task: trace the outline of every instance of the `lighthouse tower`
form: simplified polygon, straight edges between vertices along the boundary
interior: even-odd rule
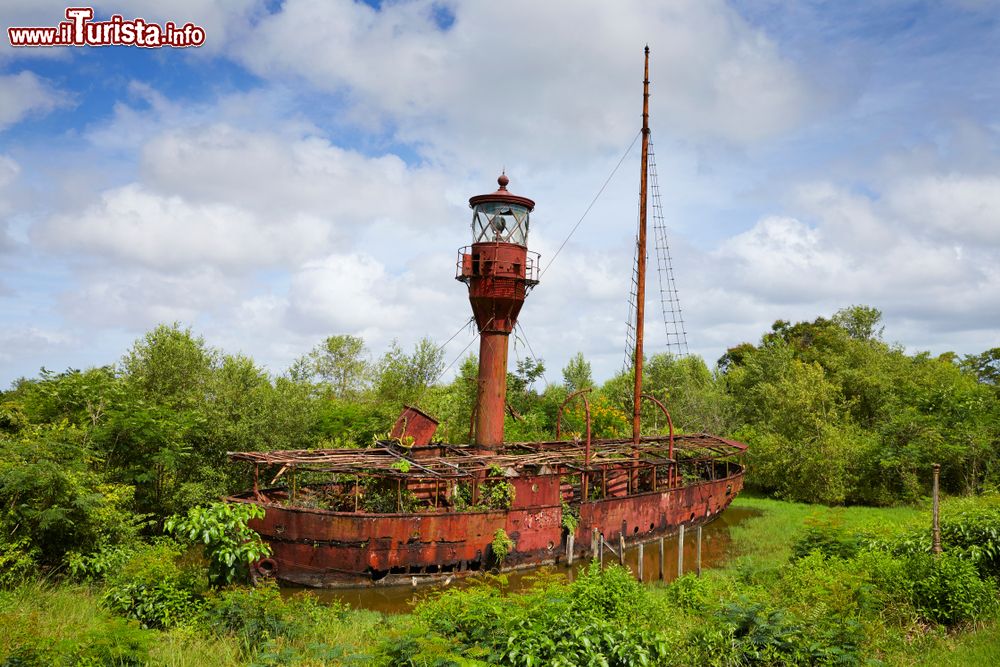
[[[457,278],[468,285],[469,297],[480,335],[480,342],[475,445],[489,450],[503,442],[508,350],[508,336],[514,328],[519,312],[527,294],[538,282],[539,255],[527,249],[530,214],[536,204],[531,199],[513,194],[506,189],[510,179],[503,173],[497,180],[499,187],[496,192],[471,197],[469,203],[472,210],[472,245],[460,249]]]

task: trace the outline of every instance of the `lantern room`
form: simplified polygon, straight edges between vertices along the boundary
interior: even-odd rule
[[[473,244],[496,242],[527,246],[530,213],[534,207],[534,201],[508,192],[506,188],[510,179],[503,173],[497,180],[499,187],[496,192],[477,196],[470,198],[470,206],[473,210],[472,225],[472,240]]]

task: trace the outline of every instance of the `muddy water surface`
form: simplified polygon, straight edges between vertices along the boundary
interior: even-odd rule
[[[472,577],[454,579],[451,583],[428,584],[417,586],[368,587],[344,589],[310,589],[320,600],[345,602],[355,608],[368,609],[388,613],[406,613],[412,610],[415,597],[423,597],[429,592],[447,587],[464,586],[476,580]],[[702,544],[702,568],[706,569],[722,565],[733,554],[729,528],[749,518],[760,515],[759,510],[730,507],[712,522],[703,527]],[[653,582],[659,579],[659,541],[655,540],[644,545],[643,578],[644,582]],[[676,535],[664,539],[664,579],[669,582],[678,577],[678,540]],[[694,571],[696,562],[696,530],[691,528],[685,535],[684,556],[684,573]],[[514,591],[530,586],[532,576],[543,567],[507,573],[509,590]],[[581,570],[589,564],[590,558],[575,561],[571,569],[563,565],[543,568],[548,571],[565,574],[571,582]],[[625,563],[634,572],[638,571],[638,547],[633,545],[626,548]],[[618,557],[605,549],[604,564],[618,563]],[[290,594],[300,589],[288,588],[283,591]]]

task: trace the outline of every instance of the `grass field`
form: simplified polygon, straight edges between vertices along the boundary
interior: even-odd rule
[[[906,507],[881,508],[865,507],[832,507],[774,500],[744,493],[733,502],[733,506],[758,510],[762,515],[745,520],[729,530],[738,552],[734,565],[741,559],[749,559],[759,566],[776,565],[786,562],[791,554],[791,547],[802,528],[810,523],[822,522],[838,525],[848,530],[886,537],[893,537],[925,524],[930,525],[930,508]]]
[[[781,501],[744,493],[733,502],[734,506],[758,510],[762,515],[745,520],[731,528],[730,532],[737,552],[720,574],[725,577],[734,576],[742,567],[777,567],[788,561],[795,538],[809,522],[826,522],[841,526],[848,530],[890,538],[924,526],[930,531],[931,518],[930,503],[919,507],[874,508],[870,507],[831,507]],[[920,640],[916,638],[915,645],[899,647],[899,651],[886,659],[890,664],[951,667],[983,667],[1000,666],[1000,623],[991,623],[981,627],[963,628],[951,634],[935,632]],[[979,502],[975,499],[957,498],[942,502],[942,515],[947,516]]]

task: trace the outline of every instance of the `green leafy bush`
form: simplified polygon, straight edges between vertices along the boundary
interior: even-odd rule
[[[37,548],[33,547],[30,540],[26,536],[16,540],[8,542],[0,542],[0,589],[11,588],[24,582],[36,569],[36,561],[39,555]]]
[[[522,619],[511,628],[505,649],[501,654],[502,664],[524,667],[548,666],[559,667],[575,667],[579,665],[606,665],[610,667],[626,667],[662,664],[670,654],[668,642],[659,634],[640,627],[625,625],[603,618],[568,616],[558,606],[545,609],[547,613]]]
[[[824,523],[814,522],[807,526],[792,546],[792,560],[800,559],[813,552],[818,552],[827,557],[834,557],[844,559],[850,559],[857,555],[860,545],[858,537],[849,533],[843,528],[831,523]]]
[[[415,609],[416,616],[431,629],[443,636],[451,638],[460,643],[468,646],[476,644],[491,646],[503,641],[505,624],[511,617],[512,606],[497,587],[483,584],[472,586],[466,589],[453,589],[424,601]]]
[[[106,578],[106,587],[102,602],[107,608],[119,615],[138,621],[142,627],[160,629],[197,622],[204,605],[199,584],[205,570],[194,565],[180,563],[185,551],[178,545],[166,540],[137,548],[122,563],[123,554],[111,552],[107,560],[95,559],[92,563],[102,568],[115,564],[114,570],[101,572]]]
[[[203,606],[202,598],[178,581],[169,579],[153,583],[144,582],[120,583],[110,586],[104,596],[102,601],[110,610],[122,616],[136,620],[142,627],[161,629],[191,622],[196,618]]]
[[[383,479],[381,480],[371,480],[365,485],[363,494],[360,503],[360,508],[366,512],[377,513],[416,512],[418,504],[416,496],[413,492],[405,488],[398,487],[396,481],[391,479]]]
[[[994,580],[980,580],[974,564],[946,553],[937,557],[924,554],[908,557],[905,570],[910,573],[909,592],[914,606],[928,620],[950,626],[966,621],[980,620],[995,616],[998,608],[997,589]]]
[[[571,506],[564,499],[561,504],[562,514],[561,525],[570,534],[574,534],[579,524],[579,511],[578,507]]]
[[[491,546],[493,557],[497,565],[501,565],[507,557],[513,550],[516,546],[514,541],[509,537],[504,529],[500,528],[495,532]]]
[[[941,522],[942,543],[946,551],[974,564],[983,577],[1000,576],[1000,508],[991,505],[985,508],[975,508],[961,512],[957,516],[949,517]]]
[[[76,667],[140,667],[150,664],[149,651],[155,638],[149,631],[139,628],[134,622],[117,619],[111,619],[103,622],[97,627],[75,637],[75,641],[54,641],[50,638],[38,638],[36,643],[22,644],[5,656],[0,655],[2,667],[50,667],[54,665],[72,665]]]
[[[997,586],[993,578],[981,579],[975,565],[959,556],[946,553],[936,556],[923,552],[894,555],[887,552],[873,552],[860,559],[859,564],[866,569],[869,578],[890,607],[901,604],[908,604],[925,620],[950,626],[969,621],[977,621],[996,617],[998,611]]]
[[[113,665],[117,667],[141,667],[149,664],[149,651],[156,637],[130,623],[113,622],[107,624],[99,630],[91,632],[82,642],[83,646],[76,658],[75,664],[81,667]]]
[[[297,596],[290,602],[285,602],[281,597],[277,586],[271,582],[250,588],[236,587],[222,590],[208,599],[204,616],[204,624],[216,635],[232,634],[237,638],[244,652],[248,654],[260,649],[277,637],[292,638],[301,634],[309,621],[314,620],[316,605],[315,598],[308,595]]]
[[[709,587],[708,580],[689,573],[674,580],[664,590],[667,601],[674,607],[689,611],[704,611],[707,606],[707,595]]]
[[[211,585],[224,585],[248,578],[250,564],[271,554],[270,547],[247,524],[249,520],[264,518],[264,509],[256,505],[240,503],[214,503],[208,506],[191,508],[186,516],[172,516],[165,523],[165,530],[191,542],[203,544],[206,557],[210,563],[208,575]]]
[[[642,585],[638,583],[631,572],[627,569],[618,565],[612,565],[602,570],[596,561],[592,561],[582,575],[571,584],[572,611],[577,614],[619,621],[634,621],[639,615],[647,597]]]
[[[802,627],[785,610],[772,608],[762,603],[742,601],[727,603],[717,614],[717,618],[731,633],[735,648],[742,659],[743,664],[754,665],[795,664],[803,662],[801,646]]]
[[[69,550],[85,551],[106,544],[120,543],[135,539],[147,522],[146,517],[133,513],[132,500],[133,490],[130,486],[108,483],[93,467],[94,452],[90,450],[84,430],[62,424],[50,427],[30,427],[10,436],[0,433],[0,505],[6,509],[0,519],[0,527],[12,542],[30,545],[19,550],[48,566],[60,565]]]
[[[134,558],[140,549],[135,546],[123,545],[112,545],[103,547],[95,551],[84,554],[77,552],[70,552],[67,556],[67,564],[70,575],[75,578],[82,581],[90,581],[101,580],[117,572]]]
[[[513,484],[507,480],[502,469],[497,466],[490,466],[488,473],[490,477],[480,486],[480,503],[489,509],[509,509],[512,505],[515,495],[515,490]]]
[[[414,612],[419,625],[387,640],[381,650],[384,655],[392,655],[402,661],[389,664],[497,664],[525,666],[558,665],[597,665],[620,666],[664,664],[672,646],[665,636],[641,620],[640,610],[652,602],[645,590],[624,568],[612,567],[605,571],[593,566],[571,585],[560,579],[538,577],[527,592],[505,596],[500,588],[484,584],[464,590],[451,590],[421,602]],[[407,650],[422,657],[418,660],[403,659]]]

